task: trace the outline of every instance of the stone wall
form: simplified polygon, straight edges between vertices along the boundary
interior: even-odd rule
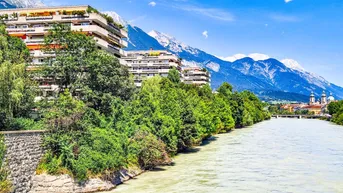
[[[13,183],[13,191],[17,193],[28,193],[32,186],[32,178],[34,175],[37,167],[42,156],[44,152],[42,145],[42,139],[44,131],[12,131],[10,132],[0,132],[4,134],[6,147],[5,162],[6,166],[10,172],[9,180]]]

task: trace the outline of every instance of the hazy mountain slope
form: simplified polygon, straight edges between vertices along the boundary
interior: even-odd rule
[[[19,7],[17,8],[24,7],[40,7],[45,5],[39,0],[0,0],[0,9],[8,8],[12,8]]]

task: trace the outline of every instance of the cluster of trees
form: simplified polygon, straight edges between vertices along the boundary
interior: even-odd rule
[[[328,106],[328,110],[330,115],[332,116],[331,121],[337,124],[342,125],[343,125],[343,101],[339,101],[337,102],[331,102]]]
[[[172,69],[166,79],[158,76],[145,80],[141,89],[136,89],[127,68],[119,63],[118,59],[107,53],[97,49],[93,38],[80,33],[70,31],[69,27],[61,25],[56,25],[45,38],[46,50],[55,54],[56,58],[47,62],[46,66],[42,68],[40,73],[55,79],[60,89],[59,97],[52,101],[42,101],[33,104],[30,108],[35,107],[41,113],[41,118],[33,123],[49,130],[45,137],[44,142],[47,152],[39,165],[38,172],[47,172],[51,174],[57,174],[68,173],[80,180],[84,180],[94,175],[103,174],[132,166],[137,166],[146,169],[170,162],[170,157],[178,152],[199,144],[205,139],[214,134],[229,131],[236,127],[245,127],[270,118],[269,112],[265,110],[265,105],[252,93],[248,91],[240,92],[233,92],[231,84],[225,83],[214,94],[209,85],[199,87],[181,83],[179,74],[176,69]],[[13,110],[8,116],[10,120],[16,120],[20,117],[25,117],[26,113],[16,115]],[[22,89],[22,98],[26,100],[26,95]]]

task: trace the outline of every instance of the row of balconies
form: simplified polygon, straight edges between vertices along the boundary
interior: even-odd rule
[[[150,70],[130,70],[128,71],[134,74],[139,73],[167,73],[171,70],[169,69],[152,69]]]
[[[210,83],[206,81],[196,81],[198,80],[192,81],[184,80],[183,82],[186,84],[190,84],[201,85],[205,85]]]
[[[122,47],[126,47],[128,46],[128,42],[113,35],[108,31],[101,27],[96,25],[76,26],[72,25],[71,28],[71,30],[76,31],[82,31],[91,32],[99,35],[100,36],[109,37],[109,40],[111,40],[115,42],[120,46]],[[48,32],[51,27],[34,27],[30,28],[7,28],[7,30],[9,34],[24,33],[28,35],[33,35],[44,34]],[[118,39],[113,39],[116,38]]]
[[[75,21],[97,21],[97,22],[102,24],[102,25],[118,35],[123,38],[128,37],[128,32],[123,29],[119,29],[116,25],[108,24],[107,20],[98,14],[94,13],[91,13],[83,16],[75,15],[63,15],[43,16],[37,16],[31,17],[25,16],[21,16],[17,18],[15,18],[9,19],[4,22],[8,25],[32,24],[37,23],[45,23],[48,21],[46,20],[51,20],[51,23],[61,22],[63,23]]]
[[[209,80],[209,77],[207,76],[190,76],[192,77],[186,76],[181,77],[186,80]]]

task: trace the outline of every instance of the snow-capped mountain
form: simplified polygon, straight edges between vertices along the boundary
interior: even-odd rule
[[[44,5],[41,0],[0,0],[0,9],[7,8],[12,8],[33,7],[40,7],[44,6]]]
[[[222,82],[226,81],[232,84],[237,90],[248,89],[256,92],[265,91],[275,91],[282,92],[297,93],[303,96],[307,96],[312,90],[318,96],[320,96],[323,90],[334,93],[335,96],[339,98],[343,98],[343,88],[329,82],[322,77],[306,71],[299,63],[291,59],[286,59],[281,61],[271,58],[267,55],[257,53],[248,55],[238,54],[231,58],[227,58],[226,61],[205,52],[201,50],[187,45],[179,41],[175,38],[169,35],[153,30],[148,34],[152,37],[167,49],[181,57],[184,65],[196,65],[208,68],[212,73],[212,86],[215,88],[219,86]],[[237,58],[237,60],[228,61],[227,60]]]
[[[295,70],[302,71],[302,72],[306,70],[296,61],[292,59],[284,59],[280,61],[287,66],[289,68]]]

